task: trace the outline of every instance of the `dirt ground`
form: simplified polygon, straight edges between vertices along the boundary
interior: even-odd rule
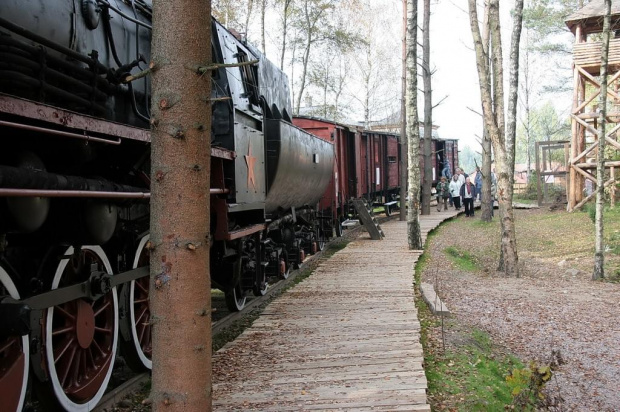
[[[422,276],[423,281],[434,284],[439,295],[445,302],[458,323],[477,327],[489,333],[495,342],[504,346],[527,363],[531,360],[549,362],[552,350],[559,350],[564,362],[547,387],[547,396],[564,399],[556,410],[603,411],[619,411],[620,405],[620,283],[590,281],[593,262],[593,245],[590,220],[585,213],[551,212],[547,210],[518,211],[516,212],[517,238],[522,277],[518,278],[503,278],[495,271],[499,254],[499,231],[496,218],[495,224],[484,224],[477,219],[459,218],[442,226],[428,244],[429,261]],[[467,271],[458,267],[445,253],[448,247],[470,253],[477,270]],[[608,273],[618,270],[618,254],[609,253]]]

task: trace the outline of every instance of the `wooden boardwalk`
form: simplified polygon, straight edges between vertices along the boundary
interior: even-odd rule
[[[426,396],[427,382],[422,364],[423,356],[419,333],[420,327],[414,302],[413,277],[415,263],[422,251],[408,251],[405,222],[393,220],[382,225],[387,238],[380,241],[371,241],[366,233],[320,264],[312,275],[271,303],[248,330],[213,356],[213,408],[219,411],[237,410],[290,411],[319,410],[430,411]],[[434,209],[432,215],[420,217],[424,236],[444,220],[457,214],[453,210],[438,213]]]

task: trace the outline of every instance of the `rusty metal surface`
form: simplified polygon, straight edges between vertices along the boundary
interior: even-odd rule
[[[229,160],[234,160],[237,156],[235,152],[233,151],[217,147],[211,147],[211,156],[214,157]]]
[[[41,121],[60,126],[79,132],[86,132],[99,133],[105,135],[145,142],[150,142],[150,131],[146,129],[142,129],[113,122],[39,103],[3,94],[0,94],[0,112],[6,113],[23,117],[33,120]]]
[[[238,230],[227,233],[225,237],[226,240],[233,240],[241,238],[261,231],[265,229],[266,225],[264,224],[257,224],[255,225]]]

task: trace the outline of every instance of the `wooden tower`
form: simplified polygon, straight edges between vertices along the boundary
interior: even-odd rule
[[[598,134],[597,130],[598,120],[598,106],[600,90],[601,38],[603,28],[604,0],[594,0],[567,18],[566,23],[575,36],[575,42],[573,52],[573,101],[571,115],[572,133],[569,164],[568,199],[568,211],[577,210],[596,195],[596,160],[599,155],[597,148]],[[611,186],[613,191],[616,174],[620,175],[617,170],[620,166],[619,155],[620,145],[619,141],[620,129],[620,1],[613,1],[611,13],[611,36],[608,60],[607,123],[605,137],[607,146],[605,164],[607,173],[605,187]],[[585,194],[587,186],[592,190]]]

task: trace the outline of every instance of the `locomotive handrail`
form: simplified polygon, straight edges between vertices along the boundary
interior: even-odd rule
[[[32,131],[41,132],[60,136],[73,138],[85,140],[95,142],[108,144],[113,145],[121,145],[121,140],[120,136],[117,140],[112,140],[101,138],[96,137],[88,135],[85,130],[82,134],[68,132],[52,129],[25,124],[3,121],[0,120],[0,126],[6,126],[21,129]]]

